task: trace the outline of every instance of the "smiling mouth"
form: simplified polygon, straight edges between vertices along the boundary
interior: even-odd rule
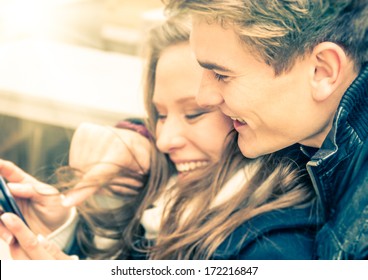
[[[189,172],[208,165],[209,164],[208,161],[193,161],[189,162],[186,162],[175,164],[177,171],[181,173],[185,172]]]
[[[233,125],[236,131],[237,130],[244,126],[247,125],[247,122],[244,120],[240,118],[235,117],[231,117],[231,118],[233,121]]]
[[[240,118],[234,117],[230,117],[232,120],[242,124],[246,124],[246,121]]]

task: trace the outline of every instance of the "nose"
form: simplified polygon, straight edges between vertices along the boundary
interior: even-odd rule
[[[204,69],[203,71],[202,78],[198,94],[197,93],[196,99],[197,103],[202,107],[206,108],[207,107],[211,107],[218,106],[223,103],[223,99],[221,93],[218,83],[218,82],[215,78],[213,72],[210,70]]]
[[[156,145],[159,150],[164,153],[171,153],[178,149],[184,147],[186,142],[183,125],[180,121],[175,119],[176,118],[171,118],[167,117],[165,121],[157,126],[157,130]]]

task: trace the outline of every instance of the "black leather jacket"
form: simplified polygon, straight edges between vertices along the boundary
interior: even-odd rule
[[[321,147],[311,158],[307,165],[308,170],[315,188],[321,200],[324,225],[318,233],[316,239],[316,258],[321,259],[368,259],[368,138],[368,66],[367,63],[358,76],[345,93],[338,108],[331,131]]]

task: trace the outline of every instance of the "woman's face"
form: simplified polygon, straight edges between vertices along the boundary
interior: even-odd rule
[[[202,71],[190,49],[189,43],[181,43],[167,48],[161,55],[157,64],[155,85],[153,99],[153,103],[157,111],[159,116],[156,128],[157,146],[160,151],[167,154],[174,163],[179,174],[179,178],[198,168],[200,168],[219,159],[224,143],[225,137],[233,127],[231,119],[222,114],[217,108],[201,108],[196,101],[196,97],[200,84],[202,76]]]

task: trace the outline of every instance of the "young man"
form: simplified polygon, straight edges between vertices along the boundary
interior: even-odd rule
[[[216,106],[233,119],[234,127],[239,132],[238,145],[245,156],[253,158],[276,151],[296,143],[301,144],[301,150],[310,157],[307,168],[321,202],[324,224],[316,238],[316,259],[368,259],[368,62],[368,2],[356,0],[249,1],[243,0],[190,1],[180,0],[166,0],[167,9],[176,12],[184,11],[193,14],[193,27],[191,37],[192,47],[199,63],[204,69],[201,86],[197,99],[203,107]]]

